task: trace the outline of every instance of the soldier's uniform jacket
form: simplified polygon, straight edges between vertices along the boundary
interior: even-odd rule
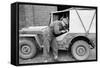
[[[57,36],[61,34],[61,30],[63,29],[62,21],[57,21],[59,20],[55,21],[54,22],[50,24],[50,29],[54,36]]]

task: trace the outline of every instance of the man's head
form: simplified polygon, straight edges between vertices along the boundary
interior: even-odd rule
[[[68,17],[64,18],[61,20],[66,24],[68,24]]]
[[[64,18],[61,19],[63,26],[68,25],[68,17]]]

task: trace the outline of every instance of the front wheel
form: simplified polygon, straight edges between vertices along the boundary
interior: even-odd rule
[[[23,59],[29,59],[35,56],[36,52],[37,51],[36,46],[34,42],[35,41],[33,41],[29,39],[22,39],[20,40],[19,41],[19,57]]]
[[[74,43],[73,44],[71,48],[71,52],[73,56],[76,60],[86,60],[88,57],[90,53],[89,46],[87,42],[83,40],[79,40]]]

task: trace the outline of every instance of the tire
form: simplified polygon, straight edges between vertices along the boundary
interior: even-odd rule
[[[90,53],[90,51],[89,46],[87,42],[83,40],[79,40],[75,42],[74,42],[71,48],[71,52],[73,57],[77,60],[86,60],[88,57]]]
[[[37,51],[35,43],[33,43],[34,41],[29,40],[31,39],[22,39],[20,40],[19,41],[19,57],[23,59],[29,59],[33,58],[36,54]]]

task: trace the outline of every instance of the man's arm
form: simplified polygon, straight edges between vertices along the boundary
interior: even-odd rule
[[[54,33],[56,34],[60,34],[61,33],[59,24],[57,23],[60,21],[57,21],[54,26]]]

